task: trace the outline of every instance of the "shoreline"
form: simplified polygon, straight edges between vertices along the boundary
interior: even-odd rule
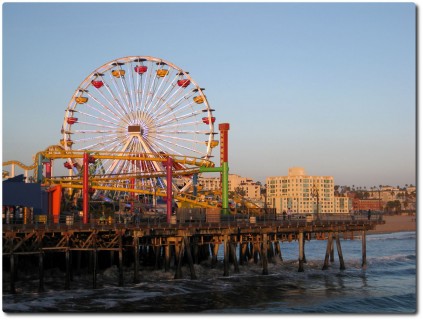
[[[369,230],[366,234],[385,234],[399,232],[416,231],[416,215],[411,216],[407,215],[403,216],[404,215],[387,215],[382,218],[385,220],[385,224],[381,225],[377,225],[374,230]]]

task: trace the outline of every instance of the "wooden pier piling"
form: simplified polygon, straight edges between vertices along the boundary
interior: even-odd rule
[[[97,287],[97,251],[95,247],[91,252],[90,254],[92,263],[92,285],[93,289],[96,289]]]
[[[331,240],[330,255],[330,262],[334,262],[334,246],[333,239],[333,235],[331,232]]]
[[[230,250],[233,260],[234,269],[234,273],[239,273],[240,271],[237,258],[236,257],[236,244],[233,242],[229,242]]]
[[[165,246],[165,263],[164,261],[165,268],[165,272],[169,272],[170,270],[170,262],[171,258],[170,255],[171,249],[170,251],[170,246],[169,241]]]
[[[323,264],[322,270],[326,270],[328,269],[329,261],[329,255],[331,254],[333,242],[332,236],[332,232],[331,231],[328,235],[327,245],[325,257],[324,262],[324,266]]]
[[[306,236],[304,232],[303,233],[303,263],[305,264],[307,263],[306,259],[305,250]]]
[[[366,268],[367,267],[366,254],[366,232],[364,229],[362,232],[362,264],[362,268]]]
[[[253,255],[254,263],[257,264],[259,259],[260,253],[260,246],[259,241],[260,240],[256,239],[253,245]]]
[[[66,266],[65,281],[65,290],[69,290],[70,288],[70,282],[71,274],[70,276],[71,270],[70,252],[69,246],[68,246],[65,252],[65,261]]]
[[[42,293],[43,291],[44,293],[44,254],[41,250],[38,255],[39,260],[38,258],[39,279],[38,292]]]
[[[182,266],[182,262],[184,250],[184,242],[181,238],[175,245],[177,249],[176,251],[178,256],[176,269],[174,279],[182,279],[182,269],[181,271]],[[180,245],[179,243],[180,241]]]
[[[224,262],[223,260],[224,266],[224,276],[229,276],[229,250],[228,235],[226,234],[224,234]]]
[[[134,234],[133,244],[134,248],[134,274],[133,281],[135,284],[139,283],[140,280],[139,275],[139,264],[140,260],[139,253],[139,239],[138,235]]]
[[[304,234],[301,230],[298,235],[299,236],[298,240],[299,246],[299,259],[298,257],[299,263],[298,272],[304,272],[304,265],[303,267],[304,259],[304,244],[303,237],[304,239]]]
[[[185,237],[183,238],[185,249],[185,254],[186,254],[190,270],[191,279],[193,280],[197,279],[197,277],[195,271],[193,260],[191,252],[191,247],[189,241],[187,237]]]
[[[342,249],[341,247],[339,233],[337,232],[336,231],[335,235],[337,250],[340,263],[340,270],[345,270],[345,266],[343,256]]]
[[[15,284],[15,278],[16,272],[15,267],[15,256],[13,252],[12,252],[9,257],[10,263],[10,293],[14,294],[16,293]]]
[[[279,241],[275,241],[275,255],[277,255],[279,257],[280,261],[283,261],[281,248],[280,243]]]
[[[263,275],[268,275],[268,236],[267,234],[263,234],[262,245],[262,255],[261,253],[263,271],[262,272]]]

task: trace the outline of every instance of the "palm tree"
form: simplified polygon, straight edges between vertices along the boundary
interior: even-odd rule
[[[246,195],[246,191],[242,188],[241,187],[237,187],[236,189],[235,187],[235,193],[236,193],[242,197],[244,197]]]
[[[339,185],[335,185],[334,188],[334,194],[339,196],[339,190],[340,186]]]

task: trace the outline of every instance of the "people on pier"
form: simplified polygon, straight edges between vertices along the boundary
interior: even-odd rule
[[[282,216],[283,214],[283,220],[286,220],[286,216],[287,214],[285,210],[284,209]]]
[[[371,216],[371,211],[369,208],[368,213],[368,219],[370,222]]]
[[[291,217],[292,213],[291,208],[288,208],[287,217],[288,215],[288,220],[291,220]]]

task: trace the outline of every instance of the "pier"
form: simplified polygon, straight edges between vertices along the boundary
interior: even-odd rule
[[[341,270],[346,268],[344,261],[340,238],[352,239],[358,234],[362,240],[362,266],[366,267],[366,232],[383,222],[381,216],[353,216],[320,212],[319,196],[332,191],[329,183],[307,181],[308,207],[304,210],[295,210],[308,213],[287,219],[281,214],[276,214],[276,207],[270,208],[255,205],[251,208],[262,212],[254,214],[229,203],[229,170],[228,143],[229,123],[218,123],[219,133],[215,131],[215,118],[203,90],[187,73],[169,61],[149,56],[128,56],[108,62],[87,77],[76,90],[65,112],[65,120],[62,125],[60,145],[52,145],[35,155],[33,164],[26,166],[15,160],[4,162],[2,166],[11,166],[11,178],[3,182],[5,192],[2,254],[6,262],[2,268],[8,276],[11,293],[15,293],[15,283],[23,262],[38,266],[39,291],[44,291],[44,270],[52,265],[63,267],[63,289],[71,289],[73,272],[89,272],[92,276],[91,288],[97,288],[97,275],[100,269],[117,265],[117,286],[124,286],[124,264],[133,266],[133,283],[140,282],[140,273],[148,272],[146,267],[173,273],[175,279],[183,278],[182,265],[188,265],[191,279],[197,279],[194,265],[210,259],[212,269],[218,262],[218,249],[223,247],[223,277],[239,271],[239,266],[251,262],[262,265],[262,275],[269,274],[268,264],[283,258],[280,242],[298,241],[298,272],[306,271],[307,241],[314,239],[326,241],[326,253],[322,260],[322,270],[326,269],[334,259],[334,248],[336,244]],[[206,194],[199,194],[198,174],[207,172],[220,173],[219,195],[207,201]],[[22,224],[10,224],[11,218],[8,207],[23,207]],[[69,174],[56,176],[52,173],[54,162],[62,164]],[[149,92],[149,99],[144,100],[133,79],[140,88],[157,88],[157,93]],[[213,148],[220,148],[220,167],[211,161]],[[166,212],[157,214],[157,197],[166,202]],[[14,176],[15,164],[25,170],[25,176]],[[117,92],[112,92],[104,74],[109,74],[115,88]],[[112,204],[111,213],[105,214],[105,204]],[[152,78],[160,82],[157,86],[149,84]],[[335,212],[350,212],[349,208],[338,210],[332,207]],[[28,169],[33,171],[32,179],[28,179]],[[115,210],[115,201],[124,207]],[[120,219],[129,212],[133,217]],[[104,124],[104,115],[112,119]]]
[[[212,214],[201,220],[186,220],[177,215],[169,223],[164,219],[154,217],[142,219],[136,223],[117,223],[105,224],[94,220],[89,223],[76,222],[71,225],[64,223],[47,223],[12,225],[3,224],[3,270],[8,269],[10,285],[10,292],[15,294],[15,280],[19,273],[18,260],[32,256],[31,261],[38,261],[39,292],[44,290],[44,272],[46,261],[53,257],[64,260],[63,289],[71,289],[72,273],[85,265],[84,270],[92,275],[92,289],[97,287],[96,276],[101,267],[99,257],[110,266],[116,264],[118,268],[117,286],[124,286],[123,263],[133,266],[133,283],[139,282],[141,272],[149,272],[141,268],[142,264],[154,269],[173,273],[176,280],[183,277],[181,268],[183,264],[189,267],[191,279],[197,279],[194,265],[210,258],[212,268],[217,264],[219,247],[223,245],[223,277],[239,271],[239,266],[253,261],[262,265],[262,275],[268,275],[268,264],[277,259],[283,259],[280,243],[298,241],[298,272],[304,272],[307,252],[306,243],[312,239],[326,241],[326,252],[322,260],[322,270],[328,269],[329,263],[334,261],[334,248],[336,243],[340,269],[346,269],[340,239],[351,239],[360,235],[362,243],[362,267],[366,268],[366,233],[384,222],[381,216],[374,216],[369,220],[366,216],[352,217],[348,215],[327,215],[316,221],[308,221],[304,219],[282,220],[275,214],[257,216],[237,215],[220,215]]]

